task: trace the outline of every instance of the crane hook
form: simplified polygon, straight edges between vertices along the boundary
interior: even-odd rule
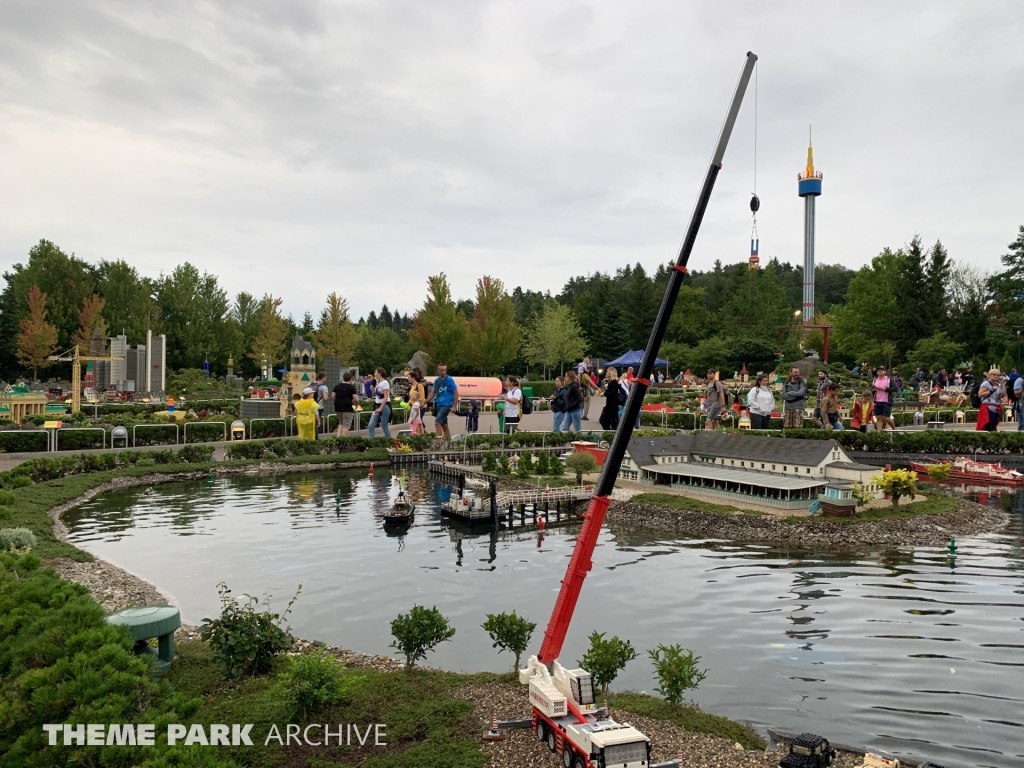
[[[750,209],[753,215],[758,212],[760,206],[760,202],[758,196],[753,192],[750,202]]]

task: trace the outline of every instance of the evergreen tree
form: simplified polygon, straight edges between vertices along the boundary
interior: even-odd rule
[[[747,270],[721,312],[724,327],[737,337],[756,339],[771,345],[780,344],[785,334],[794,323],[795,319],[783,287],[774,269],[770,266],[763,270]]]
[[[924,290],[919,307],[926,324],[926,331],[930,336],[947,329],[950,301],[948,290],[952,270],[952,266],[946,250],[940,241],[937,241],[928,253],[928,261],[925,273]]]
[[[250,358],[247,353],[251,349],[253,340],[259,332],[260,318],[262,310],[262,303],[250,294],[246,292],[239,292],[236,296],[228,315],[228,321],[232,329],[232,340],[231,353],[237,372],[241,375],[255,376],[261,373],[258,363]]]
[[[1020,225],[1017,240],[1009,244],[1009,253],[1002,255],[1001,260],[1005,270],[992,276],[988,282],[989,289],[992,293],[995,304],[993,311],[993,319],[1005,321],[1010,327],[1022,325],[1024,318],[1024,225]]]
[[[897,353],[901,356],[921,340],[930,336],[930,313],[923,306],[929,295],[929,288],[926,276],[927,267],[926,256],[919,236],[915,236],[909,244],[898,253],[902,254],[896,283],[898,335],[892,340],[896,343]]]
[[[625,274],[623,279],[624,307],[624,319],[628,334],[628,345],[634,349],[644,349],[651,334],[658,308],[653,281],[649,279],[641,264],[637,263],[630,273]]]
[[[33,380],[38,378],[38,369],[49,365],[48,357],[55,352],[58,334],[56,327],[47,322],[47,295],[41,292],[37,285],[30,289],[27,299],[28,312],[26,317],[19,321],[21,331],[16,338],[18,363],[32,370]]]

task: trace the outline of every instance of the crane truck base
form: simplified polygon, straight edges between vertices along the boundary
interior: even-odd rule
[[[519,672],[520,683],[529,684],[530,698],[533,711],[533,728],[538,738],[546,743],[549,749],[560,756],[565,768],[648,768],[650,764],[650,740],[632,725],[617,722],[596,705],[592,676],[583,669],[566,669],[555,660],[550,668],[531,655],[526,667]]]

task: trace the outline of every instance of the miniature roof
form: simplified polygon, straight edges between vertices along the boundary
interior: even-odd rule
[[[722,481],[775,489],[790,490],[798,490],[806,488],[823,487],[830,481],[820,477],[793,476],[748,470],[729,468],[718,465],[706,464],[698,462],[688,462],[690,463],[656,464],[641,467],[646,471],[659,474]]]
[[[834,440],[791,439],[705,432],[696,435],[684,434],[655,438],[633,438],[627,448],[632,460],[639,466],[655,463],[653,456],[691,454],[699,456],[762,461],[810,466],[818,466],[832,455],[833,449],[839,448],[841,458],[848,461],[838,463],[849,464],[848,457]]]
[[[292,344],[292,351],[315,353],[314,350],[310,342],[306,341],[299,333],[296,333]]]
[[[876,471],[880,471],[881,467],[853,462],[847,461],[839,461],[837,462],[833,462],[827,465],[829,467],[833,467],[843,469],[865,471],[865,470]]]

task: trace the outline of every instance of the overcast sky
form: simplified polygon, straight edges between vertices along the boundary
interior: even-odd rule
[[[218,275],[227,290],[280,295],[293,316],[319,311],[330,290],[348,296],[355,318],[384,304],[410,313],[422,304],[427,276],[445,270],[457,296],[472,297],[476,278],[493,274],[508,285],[557,292],[570,276],[641,262],[649,269],[674,257],[747,50],[758,53],[757,186],[762,257],[801,263],[803,204],[795,192],[813,122],[816,166],[824,172],[824,193],[818,202],[817,261],[859,267],[885,246],[898,247],[918,232],[928,244],[941,238],[953,257],[993,270],[1024,219],[1024,2],[613,2],[193,2],[165,3],[5,0],[0,5],[0,267],[24,260],[30,245],[44,237],[90,261],[123,258],[151,277],[186,260]],[[754,185],[754,88],[750,88],[690,265],[696,269],[747,258],[751,225],[748,200]]]

